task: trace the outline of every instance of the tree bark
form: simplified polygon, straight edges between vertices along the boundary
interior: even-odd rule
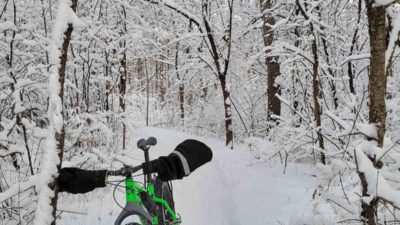
[[[375,218],[377,207],[378,202],[379,198],[375,198],[369,203],[363,201],[361,202],[361,206],[362,210],[361,215],[366,221],[367,225],[376,225],[376,218]],[[359,177],[360,177],[362,189],[362,195],[363,197],[367,197],[370,196],[368,192],[368,184],[364,173],[360,172],[358,172]]]
[[[66,65],[68,57],[68,50],[71,38],[71,33],[72,35],[73,28],[72,24],[69,24],[67,29],[64,35],[64,40],[62,46],[60,60],[59,76],[60,90],[59,95],[63,106],[64,103],[64,87],[66,71]],[[66,134],[64,124],[61,130],[61,133],[56,133],[56,137],[59,160],[60,160],[57,166],[58,170],[60,170],[62,166],[64,150],[65,138]],[[55,192],[54,196],[51,200],[51,204],[53,207],[53,213],[52,211],[53,218],[52,225],[56,225],[56,218],[58,195],[59,194],[58,185],[56,181],[52,185]],[[76,11],[78,0],[71,0],[71,7],[74,12]],[[63,111],[63,117],[65,116]]]
[[[121,67],[120,76],[119,91],[120,89],[119,98],[120,110],[125,113],[126,107],[125,100],[127,81],[127,65],[126,44],[126,39],[124,39],[122,45],[123,51],[123,55],[121,60],[120,61]],[[126,126],[125,122],[122,122],[122,127],[123,125],[122,132],[122,148],[126,150]],[[127,31],[126,18],[126,11],[124,6],[122,6],[122,12],[124,17],[122,22],[123,26],[123,30],[122,35],[126,35]]]
[[[278,121],[270,116],[274,115],[280,115],[281,111],[281,103],[276,94],[280,95],[280,86],[275,82],[277,77],[280,75],[280,70],[279,57],[273,57],[267,56],[265,60],[267,66],[268,78],[267,84],[268,82],[267,92],[268,100],[267,98],[268,104],[268,120],[271,121],[276,122]],[[261,0],[261,11],[263,15],[262,17],[263,21],[263,28],[262,30],[264,45],[266,47],[272,46],[274,39],[274,31],[271,26],[275,25],[276,23],[275,17],[271,15],[267,16],[266,11],[272,8],[272,0]],[[267,54],[271,52],[271,50],[267,50],[266,53]]]
[[[348,63],[348,69],[349,83],[350,93],[355,94],[354,78],[354,74],[353,65],[350,59]],[[359,30],[358,26],[355,31],[353,36],[351,45],[350,50],[350,56],[352,55],[357,42]],[[358,16],[357,25],[361,24],[360,23],[362,10],[362,0],[359,0],[358,5]]]
[[[385,104],[387,79],[385,69],[385,55],[387,47],[386,36],[386,27],[385,23],[386,19],[386,11],[385,7],[374,7],[372,2],[366,0],[367,9],[369,26],[370,44],[370,49],[371,57],[370,62],[369,85],[369,122],[377,125],[378,131],[377,141],[379,147],[383,147],[386,119],[386,108]]]
[[[319,88],[319,64],[318,51],[318,47],[315,33],[314,35],[314,39],[312,45],[312,52],[314,56],[313,73],[313,78],[312,83],[313,89],[314,111],[314,116],[316,123],[318,134],[317,133],[318,138],[319,146],[321,150],[320,156],[321,158],[321,163],[325,165],[326,164],[325,153],[321,151],[323,150],[324,150],[324,141],[323,137],[321,133],[321,117],[322,109],[319,100],[322,97],[322,93]],[[312,31],[313,33],[313,28]]]
[[[221,76],[220,79],[221,87],[223,94],[224,103],[225,115],[225,121],[226,141],[226,146],[232,149],[233,149],[233,139],[232,120],[232,113],[230,97],[230,91],[226,83],[225,76]]]
[[[379,147],[383,147],[386,121],[386,107],[385,102],[386,96],[387,80],[385,68],[385,54],[387,49],[386,34],[387,33],[386,26],[386,10],[384,6],[377,7],[373,6],[373,1],[365,0],[367,10],[370,41],[370,51],[371,55],[369,77],[369,122],[376,125],[378,130],[377,135],[377,142]],[[376,225],[376,212],[378,203],[377,199],[370,202],[362,202],[362,210],[361,215],[366,221],[368,225]],[[362,191],[363,197],[369,196],[368,189],[367,190],[368,185],[363,174],[359,174],[362,185]],[[377,165],[376,159],[372,159],[375,166]]]
[[[185,89],[184,84],[184,80],[183,76],[180,75],[178,71],[179,59],[179,43],[178,41],[176,45],[175,60],[175,68],[176,74],[179,84],[179,97],[180,113],[180,117],[183,128],[184,127],[185,109],[184,107],[185,103],[185,95],[184,91]]]

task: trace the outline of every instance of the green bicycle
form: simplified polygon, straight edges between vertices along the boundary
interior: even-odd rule
[[[138,217],[138,222],[130,222],[125,225],[177,225],[181,223],[180,216],[175,211],[172,190],[172,186],[167,182],[163,182],[157,177],[150,174],[144,175],[144,181],[143,185],[135,181],[132,175],[142,169],[142,165],[133,167],[125,165],[124,167],[118,170],[108,172],[108,176],[125,176],[125,190],[126,204],[113,225],[122,225],[124,220],[125,220],[129,217]],[[149,153],[150,147],[157,144],[156,138],[151,137],[146,140],[142,139],[137,142],[137,147],[143,150],[145,158],[145,162],[150,162]]]

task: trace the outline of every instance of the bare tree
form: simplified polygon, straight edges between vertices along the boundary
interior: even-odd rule
[[[319,74],[319,64],[318,45],[317,41],[318,37],[313,23],[310,23],[310,31],[313,37],[311,49],[313,56],[312,82],[313,95],[314,109],[314,118],[316,123],[317,129],[317,133],[319,146],[321,150],[320,154],[321,162],[322,164],[326,164],[325,154],[322,150],[325,150],[324,143],[324,139],[321,133],[321,120],[322,108],[319,99],[322,98],[322,93],[320,89]],[[307,14],[306,10],[300,2],[299,0],[296,0],[297,7],[301,10],[300,11],[306,20],[310,19],[308,14]]]
[[[221,46],[218,46],[217,40],[215,34],[208,18],[209,18],[210,9],[209,8],[209,0],[204,0],[202,6],[202,17],[208,42],[209,43],[208,48],[212,56],[216,75],[220,83],[223,96],[225,114],[225,118],[226,145],[232,149],[233,149],[233,143],[232,110],[230,96],[230,86],[227,82],[228,73],[231,56],[232,46],[232,32],[233,4],[233,0],[228,0],[229,12],[229,20],[224,38],[226,49],[222,48],[223,50],[219,50]],[[225,49],[227,53],[225,57],[222,51]]]

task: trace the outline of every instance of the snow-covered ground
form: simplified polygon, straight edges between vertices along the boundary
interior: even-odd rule
[[[137,138],[152,136],[158,137],[158,144],[151,151],[152,158],[170,153],[178,143],[188,138],[195,138],[204,142],[212,148],[214,154],[213,161],[200,168],[184,179],[173,182],[176,209],[182,217],[183,225],[202,225],[206,224],[219,225],[249,225],[284,224],[297,225],[298,218],[307,218],[312,211],[311,197],[317,182],[312,167],[305,165],[289,164],[284,175],[284,166],[277,162],[259,162],[254,160],[244,146],[238,146],[232,151],[225,148],[222,142],[212,138],[203,138],[171,130],[152,128],[145,128],[137,133]],[[113,188],[109,187],[84,195],[75,195],[63,194],[61,199],[59,208],[63,211],[76,212],[72,213],[64,212],[58,224],[91,225],[112,224],[121,210],[114,201],[112,195]],[[124,158],[134,165],[140,163],[142,152],[132,147]],[[122,205],[123,195],[119,192],[117,199]]]

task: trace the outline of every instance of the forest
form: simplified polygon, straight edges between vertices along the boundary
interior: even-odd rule
[[[400,0],[2,0],[0,4],[0,224],[13,225],[25,224],[44,225],[69,224],[62,219],[69,212],[58,207],[68,197],[58,191],[55,179],[61,168],[72,166],[87,169],[107,169],[122,165],[131,152],[136,152],[136,142],[145,129],[163,129],[221,142],[223,147],[211,147],[218,160],[231,167],[235,163],[230,154],[241,160],[248,153],[248,176],[239,178],[244,182],[273,161],[282,170],[278,177],[284,179],[290,167],[310,168],[317,181],[306,185],[310,219],[292,219],[287,223],[270,222],[265,218],[252,223],[241,221],[220,223],[209,220],[208,224],[278,224],[301,225],[354,224],[381,225],[400,223]],[[156,130],[160,134],[168,136],[167,132]],[[263,195],[262,189],[253,195]],[[92,224],[112,224],[96,222]]]

